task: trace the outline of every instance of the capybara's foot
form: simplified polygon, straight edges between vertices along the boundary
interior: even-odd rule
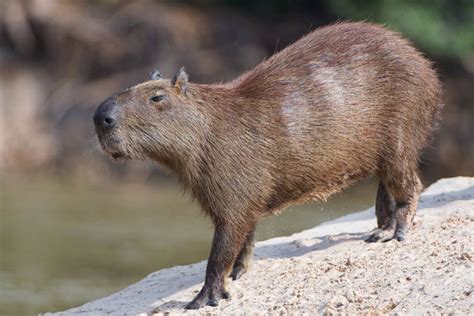
[[[373,242],[387,242],[393,240],[399,241],[404,241],[406,237],[406,230],[407,229],[399,228],[394,231],[393,229],[376,229],[372,235],[367,239],[366,238],[366,242],[372,243]]]
[[[376,229],[366,240],[366,242],[370,243],[377,242],[385,242],[391,240],[393,237],[393,229]]]
[[[218,306],[219,300],[224,299],[230,299],[230,294],[224,289],[211,289],[205,285],[204,286],[199,293],[190,303],[186,305],[185,309],[198,309],[207,305],[210,306]]]
[[[393,239],[398,240],[396,241],[401,241],[405,240],[406,236],[406,230],[404,229],[397,229],[394,235],[393,234]]]
[[[241,263],[238,263],[236,262],[233,267],[233,269],[230,275],[230,276],[234,281],[239,279],[243,274],[247,272],[247,266]]]

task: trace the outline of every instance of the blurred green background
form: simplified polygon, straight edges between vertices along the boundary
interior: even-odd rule
[[[169,78],[184,64],[192,81],[209,83],[229,80],[321,25],[343,20],[363,20],[381,23],[407,37],[434,62],[444,86],[446,108],[437,139],[422,157],[422,169],[425,185],[439,178],[459,175],[474,176],[474,1],[425,0],[419,1],[398,0],[372,1],[353,0],[317,1],[301,0],[287,1],[241,0],[145,1],[2,0],[0,4],[0,304],[1,315],[24,315],[65,309],[114,292],[158,269],[206,259],[212,235],[212,225],[181,192],[175,180],[156,166],[147,162],[114,164],[101,154],[94,137],[92,114],[98,104],[113,93],[145,80],[151,70],[157,68]],[[336,196],[327,203],[298,207],[263,222],[258,229],[258,240],[290,234],[339,216],[372,206],[375,198],[375,184],[369,180]]]

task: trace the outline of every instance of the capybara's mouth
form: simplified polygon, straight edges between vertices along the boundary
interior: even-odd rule
[[[102,133],[98,133],[98,137],[100,145],[104,152],[108,154],[110,157],[116,160],[122,159],[126,158],[126,156],[122,151],[120,148],[121,141],[115,137],[111,135],[105,135]]]
[[[121,159],[125,158],[125,155],[121,154],[123,153],[117,152],[112,152],[114,153],[109,153],[112,158],[115,159]]]
[[[123,161],[131,158],[125,153],[116,149],[104,149],[104,150],[109,157],[116,161]]]

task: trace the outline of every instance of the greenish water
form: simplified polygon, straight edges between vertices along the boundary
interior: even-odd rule
[[[32,315],[48,311],[56,311],[76,306],[93,299],[108,295],[138,280],[158,269],[200,261],[207,257],[212,236],[212,225],[199,211],[198,207],[182,194],[177,185],[165,182],[149,185],[116,184],[108,186],[74,184],[57,180],[35,179],[28,182],[10,181],[3,183],[0,192],[0,229],[1,255],[0,284],[0,315]],[[268,218],[259,225],[257,232],[257,240],[291,234],[343,215],[367,208],[374,203],[376,187],[372,182],[367,182],[339,194],[325,204],[312,204],[290,209],[278,216]]]

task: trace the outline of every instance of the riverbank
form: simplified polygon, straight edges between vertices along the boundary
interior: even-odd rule
[[[54,315],[113,315],[201,313],[206,314],[245,314],[336,313],[453,313],[474,314],[474,275],[473,270],[474,248],[474,178],[459,177],[440,180],[428,188],[422,195],[414,227],[402,243],[392,241],[385,243],[368,244],[364,242],[376,223],[373,208],[343,217],[291,236],[272,239],[258,243],[250,271],[239,280],[229,283],[228,289],[232,296],[230,300],[222,301],[217,308],[207,307],[197,311],[187,312],[182,308],[199,290],[202,285],[206,262],[160,270],[115,294]]]

